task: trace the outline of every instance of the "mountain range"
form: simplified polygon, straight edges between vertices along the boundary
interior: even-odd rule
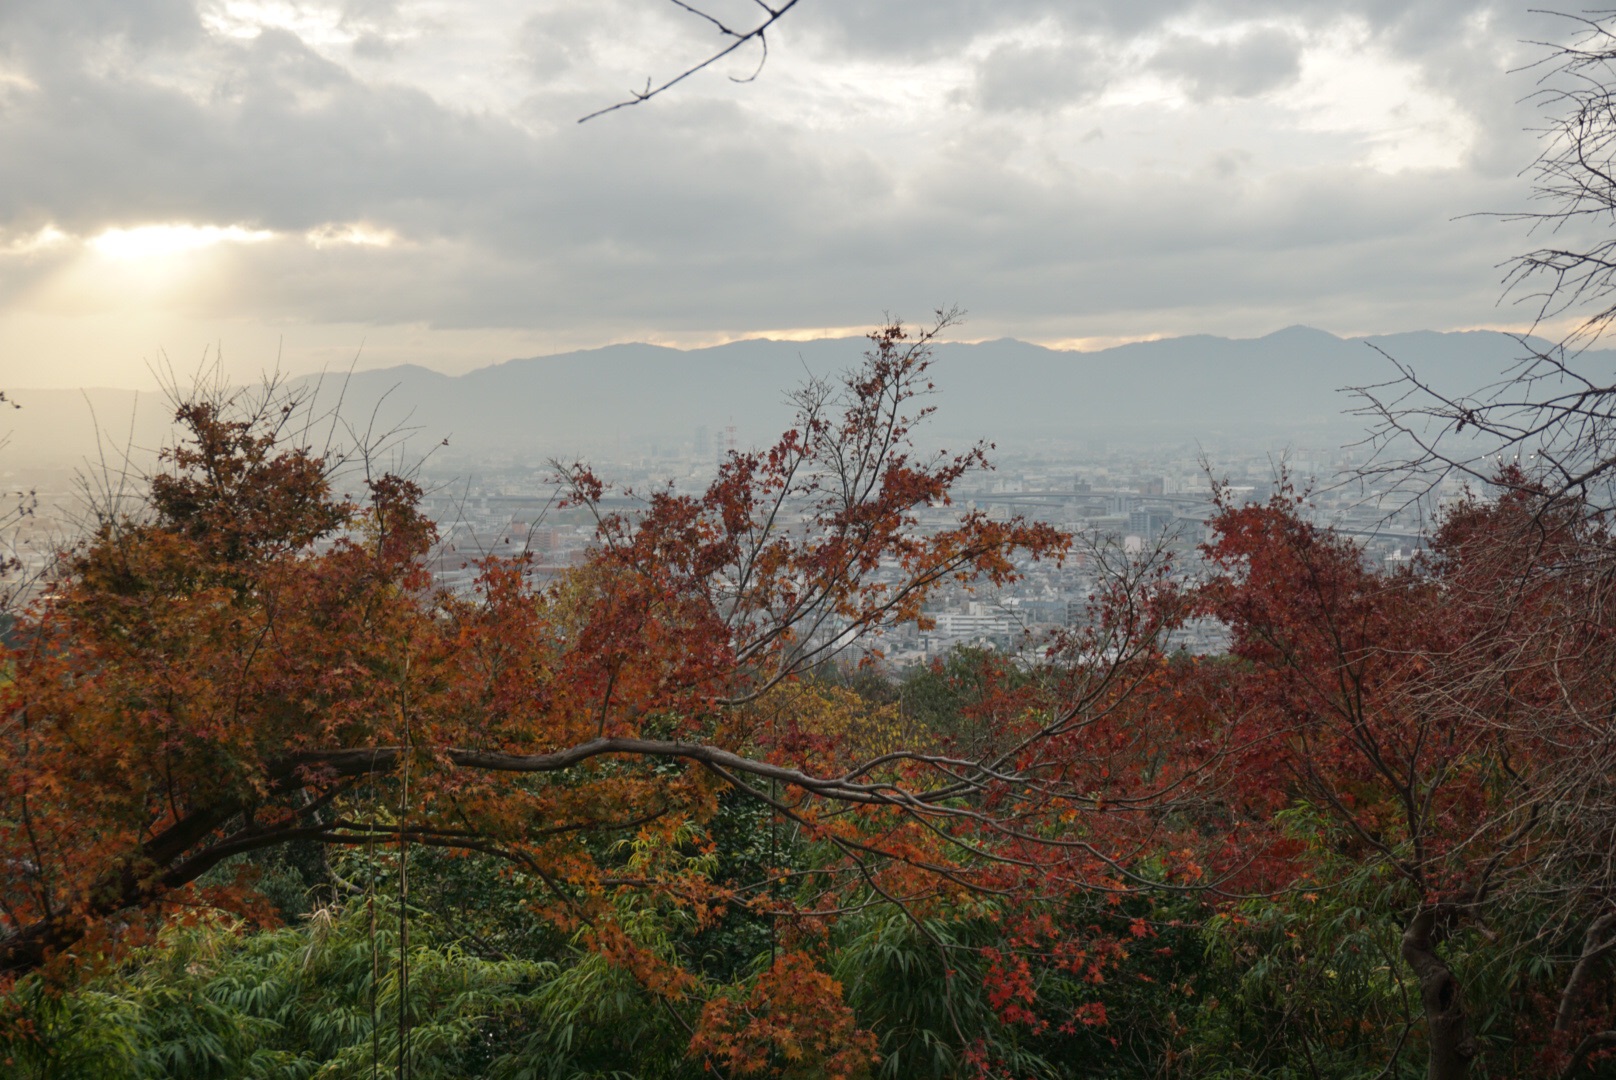
[[[1092,352],[1060,351],[1015,340],[939,344],[934,353],[933,440],[984,438],[1008,447],[1034,440],[1167,439],[1240,436],[1346,440],[1364,429],[1364,420],[1349,413],[1362,400],[1343,390],[1396,380],[1394,358],[1440,389],[1460,395],[1495,381],[1527,348],[1511,336],[1488,331],[1404,333],[1348,339],[1299,325],[1254,339],[1191,336],[1134,343]],[[614,448],[690,444],[699,432],[723,438],[731,426],[743,446],[769,440],[792,420],[786,393],[810,376],[829,377],[856,364],[868,341],[850,338],[795,342],[749,340],[690,351],[636,343],[503,362],[457,376],[406,366],[295,380],[330,407],[339,400],[348,425],[375,430],[409,427],[425,445],[447,440],[460,451],[570,456],[609,453]],[[12,434],[5,455],[19,461],[90,457],[98,428],[106,445],[148,447],[162,443],[169,418],[162,396],[122,390],[7,390],[23,407],[6,415]],[[1607,373],[1616,367],[1616,351],[1582,353],[1580,368]]]

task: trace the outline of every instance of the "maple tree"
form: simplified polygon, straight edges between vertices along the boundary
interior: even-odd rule
[[[1430,1076],[1467,1076],[1487,1045],[1519,1075],[1600,1069],[1615,1046],[1611,541],[1598,511],[1524,475],[1500,476],[1499,497],[1453,508],[1428,555],[1395,571],[1308,520],[1294,495],[1220,509],[1206,553],[1212,577],[1190,588],[1169,564],[1085,553],[1100,574],[1093,617],[1049,642],[1043,661],[966,651],[895,684],[825,677],[830,663],[884,627],[925,617],[925,598],[942,586],[1017,574],[1018,559],[1064,557],[1072,540],[1044,525],[966,513],[939,527],[921,515],[985,465],[987,449],[920,457],[912,448],[933,332],[882,330],[862,368],[797,393],[798,421],[772,448],[731,456],[705,492],[653,491],[638,515],[608,513],[605,484],[583,466],[563,470],[572,506],[595,515],[598,544],[574,571],[543,582],[524,559],[487,560],[475,594],[435,593],[427,570],[435,532],[408,477],[364,477],[364,500],[337,495],[336,461],[291,438],[295,402],[194,398],[179,411],[190,437],[166,454],[143,512],[108,516],[19,624],[0,731],[0,958],[11,987],[3,1028],[37,1000],[37,973],[62,981],[115,967],[135,947],[162,958],[194,922],[273,920],[240,857],[302,844],[324,854],[330,917],[358,950],[367,911],[395,920],[385,989],[400,1022],[386,1049],[401,1069],[434,1038],[469,1055],[477,1024],[431,1005],[454,963],[472,984],[547,988],[489,1021],[523,1033],[523,1044],[560,1054],[581,1009],[628,1011],[675,1071],[853,1076],[922,1067],[943,1075],[1050,1074],[1076,1046],[1145,1063],[1328,1049],[1348,1063],[1370,1017],[1417,1012],[1385,1052],[1425,1042]],[[498,919],[534,926],[570,964],[507,957],[456,959],[457,941],[511,940]],[[1163,651],[1164,634],[1192,614],[1222,619],[1232,629],[1230,656],[1190,659]],[[322,1052],[378,1061],[376,923],[370,920],[369,1049],[348,1032]],[[458,929],[409,890],[412,872],[462,889]],[[619,1061],[614,1021],[565,1052]],[[292,1041],[312,1020],[275,1020]]]
[[[1479,966],[1516,961],[1538,972],[1501,991],[1516,998],[1505,1012],[1522,1038],[1568,1076],[1613,1043],[1616,1019],[1592,987],[1609,976],[1597,964],[1616,947],[1616,879],[1611,876],[1609,793],[1616,770],[1616,732],[1609,715],[1616,634],[1610,622],[1608,534],[1584,507],[1544,496],[1519,474],[1501,478],[1499,500],[1467,502],[1448,513],[1424,560],[1400,571],[1369,567],[1355,544],[1303,519],[1298,498],[1283,490],[1265,505],[1223,507],[1206,553],[1221,572],[1199,592],[1205,610],[1229,623],[1240,668],[1217,673],[1238,686],[1241,705],[1228,722],[1243,733],[1244,813],[1271,823],[1287,801],[1299,801],[1322,817],[1327,853],[1356,867],[1381,867],[1402,915],[1400,954],[1418,987],[1432,1079],[1467,1076],[1481,1049],[1476,1020],[1498,1004],[1471,998]],[[1479,957],[1470,985],[1449,957],[1456,948]],[[1327,887],[1300,862],[1288,872],[1307,889]]]
[[[174,912],[209,907],[265,916],[248,881],[219,877],[235,857],[293,843],[396,850],[403,902],[410,846],[500,859],[534,883],[530,910],[656,995],[674,999],[694,986],[694,974],[634,930],[647,911],[679,911],[707,927],[737,910],[755,912],[807,943],[814,922],[884,902],[920,920],[970,894],[1000,898],[1020,946],[1059,968],[1098,975],[1127,952],[1108,940],[1053,939],[1037,907],[1075,887],[1126,892],[1126,864],[1162,832],[1167,806],[1191,770],[1160,760],[1123,721],[1122,706],[1144,686],[1164,686],[1154,644],[1167,616],[1136,601],[1147,578],[1124,571],[1114,584],[1106,617],[1063,643],[1064,671],[1040,692],[978,704],[1000,729],[962,755],[946,738],[906,740],[879,709],[861,719],[834,693],[804,707],[800,677],[887,624],[924,618],[923,600],[942,583],[1012,580],[1018,558],[1061,558],[1070,540],[1049,526],[966,511],[950,527],[921,529],[918,511],[946,504],[953,483],[987,464],[986,447],[922,457],[910,445],[936,327],[912,336],[897,324],[876,333],[865,363],[840,382],[812,382],[797,393],[798,423],[770,449],[731,455],[704,493],[654,492],[635,516],[604,512],[605,484],[583,466],[564,471],[570,501],[597,513],[598,544],[584,565],[551,586],[536,581],[525,560],[487,561],[474,598],[435,594],[424,562],[435,537],[409,478],[371,474],[362,501],[335,494],[332,460],[288,438],[295,402],[196,398],[178,411],[188,439],[166,453],[143,514],[109,516],[23,621],[6,688],[0,811],[0,967],[9,979],[48,964],[65,971],[114,956]],[[801,999],[776,1015],[742,993],[713,1004],[693,1048],[735,1066],[821,1047],[824,1069],[853,1070],[844,1048],[803,1041],[802,1017],[839,1015],[837,982],[794,975],[806,961],[789,949],[755,986],[789,983]],[[709,828],[727,799],[759,805],[818,853],[806,869],[768,868],[757,881],[715,879]],[[1031,969],[1008,955],[988,972],[1007,1020],[1022,1014]],[[738,1029],[741,1014],[776,1018]]]

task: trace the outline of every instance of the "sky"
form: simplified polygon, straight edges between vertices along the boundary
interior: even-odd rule
[[[1481,215],[1526,207],[1542,109],[1529,99],[1540,71],[1523,70],[1575,27],[1517,4],[1446,0],[802,0],[771,31],[766,66],[750,47],[649,102],[578,124],[578,118],[703,59],[720,40],[709,24],[665,0],[5,0],[0,5],[0,387],[150,386],[166,369],[189,370],[217,355],[235,376],[414,363],[454,374],[506,359],[635,340],[691,347],[756,336],[799,338],[860,333],[891,315],[914,321],[956,303],[970,314],[955,336],[1085,348],[1194,332],[1252,338],[1298,322],[1343,335],[1525,325],[1532,309],[1500,299],[1501,263],[1534,245],[1523,224]],[[760,11],[755,0],[713,0],[706,11],[743,26]]]

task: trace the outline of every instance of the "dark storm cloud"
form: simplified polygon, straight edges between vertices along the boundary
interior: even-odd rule
[[[256,302],[336,319],[351,317],[356,302],[376,321],[406,321],[428,310],[437,326],[520,325],[579,318],[603,326],[625,316],[668,331],[713,325],[716,297],[742,328],[840,323],[891,306],[911,315],[959,298],[1004,325],[1185,306],[1211,312],[1285,311],[1320,295],[1342,302],[1358,294],[1461,295],[1493,297],[1491,282],[1474,272],[1490,260],[1482,225],[1449,223],[1454,191],[1438,178],[1418,183],[1347,176],[1328,170],[1265,184],[1208,184],[1164,178],[1148,184],[1094,173],[1064,184],[1007,181],[997,170],[961,160],[914,190],[905,190],[875,162],[821,163],[825,172],[865,171],[856,195],[840,206],[820,192],[823,178],[809,170],[796,186],[786,186],[793,165],[812,167],[804,157],[776,162],[778,191],[793,213],[773,212],[740,184],[725,186],[714,178],[747,167],[742,147],[708,144],[715,169],[676,171],[653,190],[613,172],[590,197],[574,196],[569,208],[587,222],[618,207],[622,215],[609,229],[541,226],[564,215],[547,212],[520,215],[533,224],[493,242],[436,245],[397,255],[353,250],[324,261],[318,275],[294,272],[301,260],[287,253],[286,272],[260,274],[274,291]],[[552,192],[576,182],[559,169],[546,174]],[[362,297],[344,282],[364,280]],[[536,249],[554,257],[534,262]]]

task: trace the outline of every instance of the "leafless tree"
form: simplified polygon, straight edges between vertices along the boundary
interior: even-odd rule
[[[1549,52],[1531,67],[1543,71],[1533,98],[1548,118],[1539,132],[1543,146],[1538,158],[1524,172],[1532,177],[1532,198],[1539,208],[1502,217],[1531,223],[1535,232],[1546,232],[1553,240],[1510,261],[1505,287],[1535,305],[1537,324],[1582,310],[1588,312],[1563,343],[1573,348],[1596,340],[1616,316],[1616,207],[1616,24],[1616,13],[1601,12],[1585,15],[1565,14],[1578,27],[1569,44],[1543,44]]]
[[[1366,472],[1414,498],[1431,494],[1455,477],[1481,486],[1514,476],[1552,498],[1571,498],[1599,513],[1616,509],[1616,374],[1599,368],[1589,350],[1616,318],[1616,11],[1563,15],[1576,26],[1568,43],[1541,43],[1548,52],[1526,70],[1541,71],[1533,97],[1544,113],[1541,153],[1522,173],[1530,178],[1534,209],[1495,216],[1529,225],[1552,240],[1508,262],[1504,293],[1533,305],[1533,329],[1581,313],[1572,330],[1551,346],[1522,335],[1520,359],[1489,385],[1463,394],[1438,387],[1393,357],[1397,375],[1382,384],[1354,388],[1370,430],[1366,440],[1375,454]]]
[[[1599,514],[1616,508],[1616,383],[1607,372],[1587,371],[1586,353],[1576,353],[1564,345],[1538,349],[1531,339],[1520,337],[1523,357],[1491,384],[1462,394],[1440,388],[1405,362],[1388,356],[1398,374],[1383,383],[1352,388],[1368,430],[1363,442],[1373,453],[1359,475],[1390,486],[1398,508],[1437,495],[1449,481],[1459,480],[1476,489],[1521,484],[1550,499],[1569,499]]]

